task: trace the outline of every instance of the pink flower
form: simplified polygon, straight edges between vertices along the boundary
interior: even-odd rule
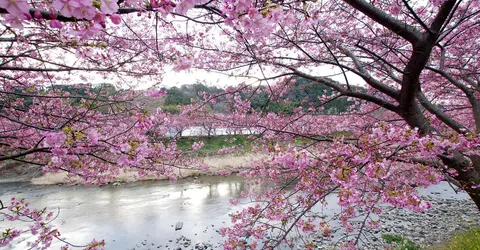
[[[96,9],[97,8],[93,7],[92,2],[91,0],[78,0],[79,6],[78,8],[73,9],[72,14],[75,17],[81,19],[85,19],[90,20],[94,18],[96,14]]]
[[[26,0],[0,0],[0,8],[4,8],[5,9],[11,14],[18,17],[23,16],[23,14],[28,14],[29,12],[30,7]]]
[[[39,12],[38,10],[34,12],[34,17],[37,19],[42,19],[43,17],[40,11]]]
[[[184,57],[181,57],[177,59],[176,66],[174,68],[175,71],[180,71],[185,70],[191,68],[192,64],[192,58],[191,58],[188,56]]]
[[[57,147],[55,148],[61,147],[64,142],[66,139],[66,135],[62,132],[50,132],[45,134],[44,145],[48,147]]]
[[[67,154],[67,150],[65,149],[57,148],[55,148],[51,150],[52,152],[52,154],[56,155],[54,156],[62,157],[66,155]]]
[[[161,89],[157,89],[153,88],[154,89],[150,89],[145,92],[145,95],[149,97],[153,97],[154,98],[163,96],[167,94],[167,92],[166,91]]]
[[[106,14],[112,14],[117,12],[119,7],[117,3],[117,1],[113,0],[102,0],[101,3],[101,11]]]
[[[99,136],[96,130],[93,129],[88,132],[87,137],[90,142],[94,144],[98,142],[99,138]]]
[[[94,24],[84,29],[77,31],[73,31],[72,34],[78,36],[82,38],[88,38],[93,36],[99,32],[103,27],[102,28],[101,24],[95,23]]]
[[[190,9],[194,8],[196,0],[184,0],[184,1],[177,5],[175,9],[176,12],[180,14],[184,14]]]
[[[205,164],[203,164],[200,166],[200,170],[203,171],[207,171],[209,168],[209,166]]]
[[[56,20],[51,20],[53,21],[50,21],[49,25],[51,28],[55,28],[60,29],[64,26],[63,25],[60,21]]]
[[[96,24],[100,25],[102,28],[106,28],[106,24],[105,22],[106,16],[105,14],[98,11],[97,11],[95,16],[93,20],[94,20]]]
[[[54,0],[52,4],[54,8],[55,8],[63,15],[67,17],[72,17],[73,15],[73,10],[79,7],[80,7],[80,5],[77,1],[73,0]]]
[[[401,12],[401,7],[397,4],[392,4],[390,7],[390,12],[395,15],[399,15]]]
[[[87,249],[96,250],[100,250],[104,249],[105,244],[104,240],[100,241],[98,241],[94,239],[93,238],[92,242],[89,243]]]
[[[131,147],[130,144],[126,143],[124,143],[120,145],[120,148],[122,152],[126,152],[130,151]]]
[[[117,25],[121,23],[121,16],[117,14],[113,14],[109,16],[111,17],[110,18],[112,22],[113,23]]]
[[[124,155],[120,156],[117,162],[118,165],[123,166],[127,166],[129,165],[131,161],[129,160],[127,155]]]
[[[4,19],[6,24],[7,22],[12,28],[16,28],[21,29],[23,28],[23,22],[27,19],[23,16],[19,16],[7,15]]]
[[[192,150],[194,151],[198,151],[200,148],[204,146],[204,143],[202,142],[196,143],[198,142],[194,142],[192,146]]]

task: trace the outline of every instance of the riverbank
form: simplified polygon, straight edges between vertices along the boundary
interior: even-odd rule
[[[247,204],[232,207],[229,198],[241,199],[241,192],[249,189],[242,178],[233,176],[200,176],[197,181],[181,180],[174,184],[164,181],[149,181],[123,184],[119,186],[105,185],[101,187],[67,186],[46,185],[42,186],[25,183],[2,184],[0,195],[0,199],[8,199],[12,196],[29,200],[32,207],[45,207],[53,211],[60,209],[60,214],[55,223],[65,238],[79,244],[95,238],[105,240],[107,249],[171,249],[222,249],[221,244],[225,239],[218,234],[219,229],[230,225],[230,214]],[[445,181],[427,188],[418,188],[420,195],[432,203],[432,207],[424,213],[417,213],[402,209],[398,209],[387,206],[383,207],[384,214],[379,217],[383,224],[379,229],[366,231],[368,237],[363,239],[367,244],[362,249],[384,249],[388,245],[381,236],[387,234],[404,236],[428,249],[435,249],[455,234],[479,223],[480,214],[464,192],[456,194]],[[344,231],[332,220],[333,238],[325,238],[319,235],[310,239],[321,249],[330,250],[340,238],[344,236]],[[327,197],[327,207],[316,209],[329,218],[339,211],[336,194]],[[27,246],[21,245],[30,239],[12,244],[11,250],[24,250]],[[177,224],[182,225],[181,229],[176,230]],[[293,249],[304,249],[300,246]]]
[[[452,238],[454,234],[464,231],[472,227],[480,227],[480,213],[474,203],[469,199],[462,200],[437,198],[433,197],[426,197],[426,200],[432,202],[432,208],[422,213],[417,213],[409,210],[401,209],[392,209],[384,213],[381,217],[383,225],[380,231],[383,234],[387,234],[400,235],[405,237],[417,244],[419,248],[432,249],[441,249],[444,243]]]
[[[44,174],[42,172],[41,167],[33,165],[14,162],[10,162],[0,166],[0,183],[21,182],[29,182],[35,185],[56,185],[60,184],[65,185],[75,185],[83,183],[82,179],[77,177],[70,177],[67,172],[48,173]],[[209,167],[209,169],[205,171],[199,170],[184,170],[176,169],[176,173],[179,178],[183,178],[202,175],[203,176],[210,176],[217,175],[218,171],[223,170],[227,171],[236,166],[243,166],[245,167],[253,161],[258,160],[265,155],[257,153],[238,153],[236,154],[212,155],[207,157],[201,158]],[[114,182],[120,182],[125,183],[149,180],[163,180],[168,179],[168,176],[162,176],[158,178],[155,176],[148,176],[141,178],[136,177],[135,171],[130,171],[123,171],[116,177]]]
[[[382,236],[388,235],[393,236],[400,236],[411,241],[416,245],[416,249],[429,249],[433,250],[442,249],[443,244],[452,238],[454,234],[468,230],[470,228],[480,226],[480,213],[474,203],[468,199],[442,198],[432,195],[428,195],[423,198],[433,204],[431,208],[422,213],[414,212],[406,209],[396,208],[385,208],[384,213],[379,217],[382,225],[379,229],[373,230],[366,230],[366,241],[368,246],[363,249],[386,249],[389,245]]]
[[[381,223],[381,227],[377,229],[365,229],[360,241],[359,249],[366,250],[402,249],[409,250],[418,250],[422,249],[433,250],[443,249],[444,244],[461,232],[467,231],[468,229],[480,227],[480,213],[475,205],[463,191],[458,194],[452,194],[453,190],[446,189],[448,183],[442,182],[435,189],[429,188],[425,190],[421,190],[422,196],[425,200],[431,202],[431,208],[421,213],[416,212],[401,208],[396,208],[388,206],[384,206],[384,212],[379,217]],[[214,249],[221,248],[220,243],[212,244],[212,241],[199,242],[195,242],[183,235],[181,235],[175,239],[170,239],[168,244],[159,246],[159,248],[166,247],[169,249],[183,249],[194,246],[197,249]],[[326,237],[318,235],[311,240],[316,247],[314,249],[329,250],[340,249],[337,243],[339,239],[347,235],[341,228],[335,228],[332,236]],[[393,245],[385,240],[390,237],[402,238],[405,245]],[[212,229],[223,226],[211,224]],[[136,247],[140,247],[148,242],[143,242]],[[301,245],[292,249],[302,249]]]
[[[389,206],[383,206],[383,212],[378,218],[382,225],[377,229],[365,229],[360,241],[361,249],[372,250],[389,249],[392,245],[385,240],[388,236],[400,237],[407,240],[414,244],[415,248],[401,247],[392,249],[404,249],[415,250],[419,249],[438,250],[456,234],[475,227],[480,227],[480,212],[474,203],[464,191],[455,192],[447,182],[444,181],[436,185],[431,186],[427,188],[419,188],[418,190],[421,197],[432,204],[430,208],[421,213],[401,208],[396,208]],[[346,236],[346,233],[342,232],[340,228],[332,238],[320,236],[313,240],[320,250],[338,249],[334,247],[339,238]]]

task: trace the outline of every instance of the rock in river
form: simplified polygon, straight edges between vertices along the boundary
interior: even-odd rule
[[[183,227],[183,222],[177,222],[175,226],[175,230],[177,231],[182,229]]]

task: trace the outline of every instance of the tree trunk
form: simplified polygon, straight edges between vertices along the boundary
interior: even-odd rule
[[[462,189],[465,190],[477,206],[480,211],[480,187],[476,188],[471,187],[480,185],[480,155],[474,155],[466,157],[459,152],[455,152],[453,157],[441,156],[442,161],[450,168],[456,169],[458,174],[459,175],[452,177],[460,183]]]

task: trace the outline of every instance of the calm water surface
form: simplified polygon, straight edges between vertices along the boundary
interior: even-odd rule
[[[101,187],[63,186],[33,186],[23,183],[0,184],[0,199],[7,200],[12,196],[29,200],[33,207],[41,208],[46,207],[54,210],[59,209],[59,216],[53,223],[61,232],[63,237],[74,244],[83,244],[94,238],[106,240],[106,249],[165,249],[166,245],[173,249],[178,249],[175,244],[177,237],[184,236],[192,240],[193,247],[197,242],[207,242],[221,249],[219,243],[224,239],[218,234],[217,229],[231,224],[228,214],[240,209],[229,204],[229,198],[240,198],[240,192],[248,189],[242,178],[232,176],[222,177],[199,177],[200,184],[185,180],[172,184],[166,181],[141,182],[114,186],[108,185]],[[467,198],[466,194],[455,195],[446,182],[420,191],[424,195],[435,195],[445,198],[455,197],[461,199]],[[322,210],[327,216],[332,214],[340,208],[335,204],[337,197],[333,195],[327,198],[329,205]],[[5,249],[28,249],[26,245],[28,238]],[[11,226],[10,222],[0,221],[0,231]],[[183,222],[183,228],[176,232],[174,227],[177,222]],[[62,245],[57,242],[52,249],[57,249]]]
[[[105,239],[108,249],[156,249],[160,245],[174,244],[175,239],[182,235],[192,239],[192,243],[199,242],[220,242],[221,238],[216,231],[230,222],[228,214],[237,209],[229,204],[229,197],[239,197],[241,191],[246,189],[243,179],[236,177],[201,177],[199,185],[188,181],[180,181],[174,184],[164,181],[141,182],[116,186],[90,187],[70,186],[33,186],[26,184],[0,184],[0,196],[1,200],[7,200],[12,196],[29,200],[34,207],[55,209],[60,208],[60,214],[54,222],[62,232],[62,236],[76,244],[81,244],[91,239]],[[26,241],[6,249],[27,249]],[[174,226],[178,222],[183,222],[183,229],[176,232]],[[6,222],[0,221],[0,229],[8,227]],[[173,243],[168,242],[173,239]]]

